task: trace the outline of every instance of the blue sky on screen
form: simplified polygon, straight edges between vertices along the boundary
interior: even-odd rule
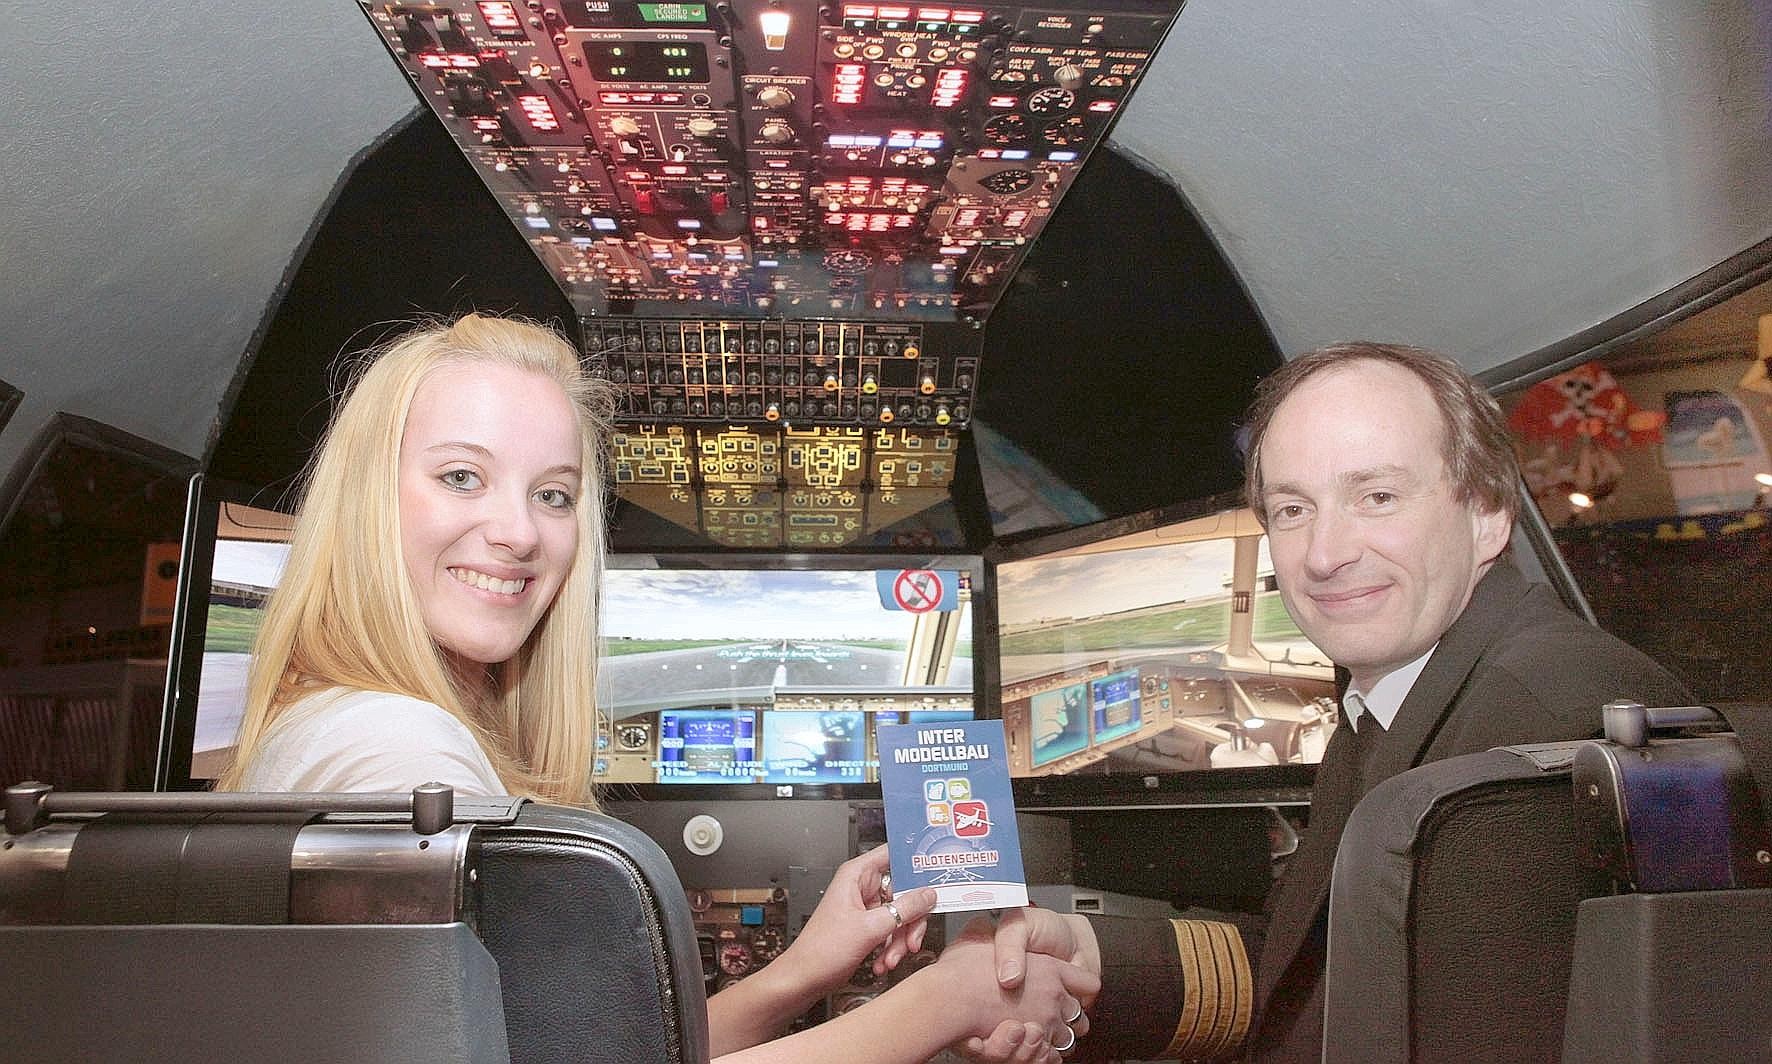
[[[211,578],[215,581],[246,585],[267,589],[275,587],[289,552],[289,545],[281,543],[222,539],[216,542]]]
[[[605,573],[603,633],[608,638],[693,639],[906,639],[909,635],[914,615],[882,608],[872,571],[809,571],[613,569]]]
[[[996,571],[1000,622],[1005,625],[1027,624],[1044,619],[1098,616],[1138,608],[1225,595],[1231,575],[1234,547],[1229,538],[1176,544],[1165,544],[1092,554],[1032,559],[1000,565]],[[1258,573],[1271,572],[1266,537],[1262,538],[1258,558]]]

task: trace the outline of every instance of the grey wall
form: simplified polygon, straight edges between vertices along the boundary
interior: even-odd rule
[[[1118,145],[1174,177],[1243,278],[1285,352],[1354,337],[1380,337],[1443,347],[1481,369],[1526,354],[1622,312],[1772,235],[1772,128],[1768,124],[1772,7],[1743,0],[1270,0],[1190,0],[1114,135]]]
[[[1119,145],[1171,175],[1202,214],[1287,351],[1350,336],[1386,336],[1446,347],[1479,369],[1556,341],[1652,296],[1772,234],[1772,145],[1768,145],[1768,22],[1744,0],[1317,0],[1192,0],[1114,136]],[[0,377],[24,389],[26,402],[0,437],[0,471],[7,470],[50,413],[62,409],[109,423],[191,456],[201,455],[223,393],[300,241],[350,159],[413,108],[411,94],[350,0],[274,6],[205,0],[125,0],[84,6],[0,0],[0,83],[6,114],[0,178]]]
[[[45,421],[58,409],[82,414],[195,457],[201,454],[222,396],[292,255],[350,159],[414,106],[414,100],[355,5],[341,0],[278,6],[217,0],[119,0],[82,5],[0,0],[0,94],[5,99],[0,182],[0,377],[24,390],[24,403],[0,437],[0,480]]]

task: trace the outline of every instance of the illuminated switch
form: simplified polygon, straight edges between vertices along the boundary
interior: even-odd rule
[[[709,197],[710,209],[717,214],[724,213],[730,208],[730,198],[728,193],[722,190],[712,192]]]
[[[654,194],[650,189],[640,189],[635,191],[635,208],[638,213],[645,215],[651,215],[657,213],[657,206]]]

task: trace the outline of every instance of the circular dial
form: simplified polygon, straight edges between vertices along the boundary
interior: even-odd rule
[[[1049,144],[1060,147],[1072,145],[1082,141],[1088,136],[1087,123],[1082,115],[1072,115],[1053,124],[1045,129],[1042,134],[1043,139]]]
[[[647,747],[650,736],[649,729],[643,725],[629,724],[620,727],[617,734],[620,747],[626,750],[640,750]]]
[[[833,274],[845,275],[861,273],[868,269],[872,262],[866,254],[851,250],[841,249],[828,252],[824,258],[824,267]]]
[[[779,955],[784,945],[784,936],[781,928],[765,927],[757,932],[753,939],[753,948],[756,956],[766,961],[770,960]]]
[[[1027,97],[1026,104],[1029,112],[1038,115],[1054,115],[1069,111],[1076,103],[1075,93],[1062,87],[1050,86],[1035,91]]]
[[[1035,177],[1032,171],[1024,169],[1005,169],[989,175],[980,180],[980,185],[992,192],[1001,195],[1010,195],[1024,190],[1034,185]]]
[[[741,942],[729,942],[720,946],[718,953],[718,965],[721,971],[729,975],[738,976],[748,973],[753,967],[754,957],[750,947]]]
[[[1024,116],[1016,114],[1007,114],[994,117],[985,124],[983,132],[985,140],[994,145],[1010,145],[1026,141],[1030,135],[1031,129],[1030,124]]]

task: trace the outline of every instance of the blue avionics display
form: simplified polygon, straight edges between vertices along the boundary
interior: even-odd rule
[[[1056,690],[1036,694],[1031,698],[1029,711],[1032,727],[1032,763],[1037,766],[1049,763],[1062,757],[1082,750],[1088,743],[1088,732],[1085,684],[1079,683]]]
[[[1135,669],[1114,673],[1090,682],[1093,719],[1093,741],[1098,743],[1137,731],[1141,723],[1141,711],[1139,673]]]
[[[867,720],[862,712],[795,712],[777,710],[763,713],[762,780],[767,783],[815,783],[862,782],[866,777]]]
[[[658,783],[728,783],[753,781],[759,768],[756,757],[755,713],[748,711],[704,710],[663,711],[659,718],[659,746]]]
[[[974,713],[970,710],[926,710],[924,711],[910,711],[904,715],[904,724],[932,724],[974,720]]]

